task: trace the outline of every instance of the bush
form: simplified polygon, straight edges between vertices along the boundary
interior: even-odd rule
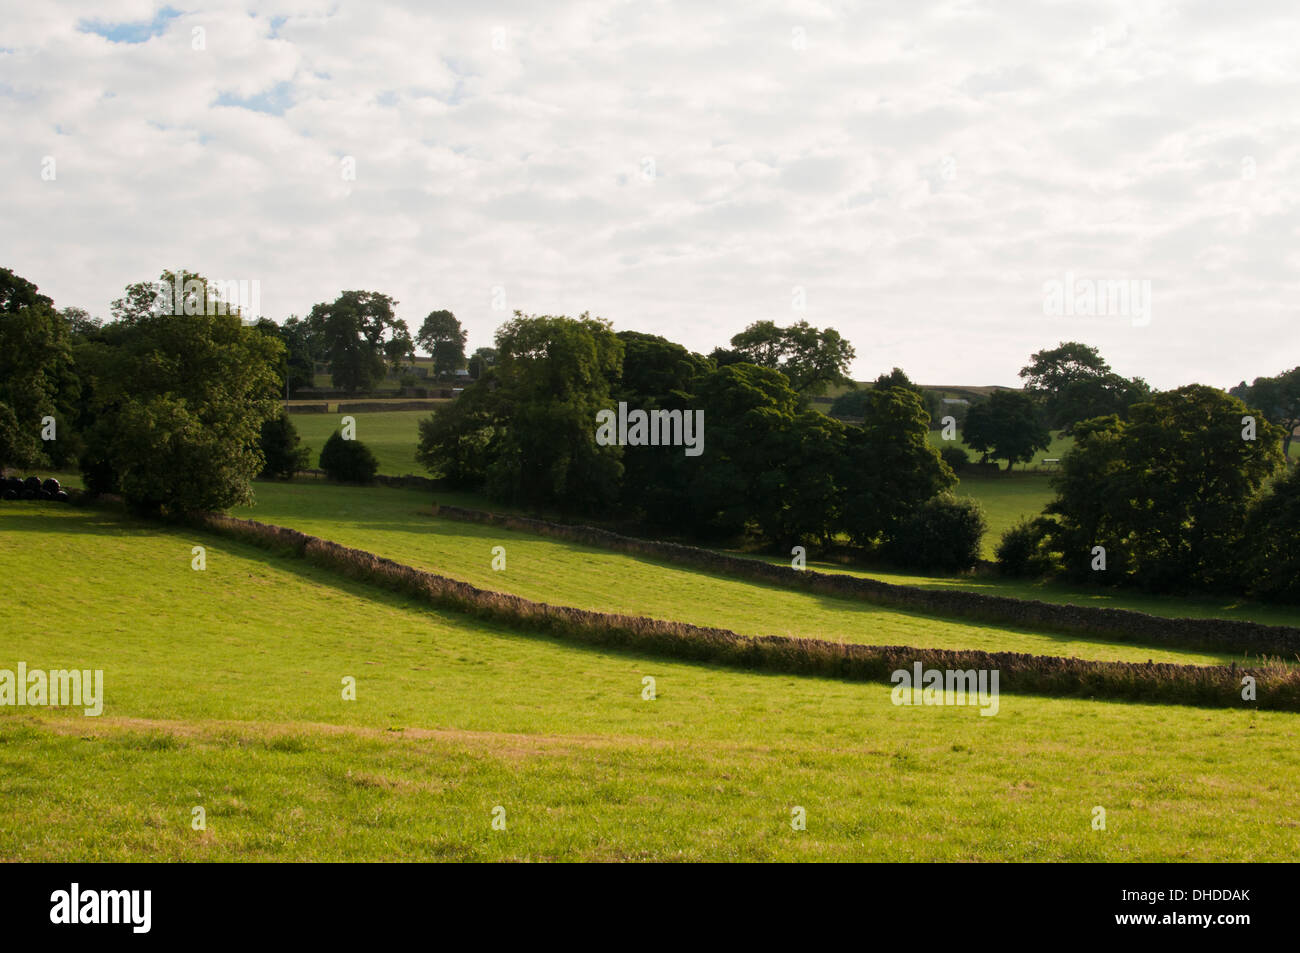
[[[943,461],[955,472],[960,472],[969,465],[970,461],[969,455],[965,449],[957,446],[946,446],[941,449],[940,455]]]
[[[277,417],[269,418],[262,426],[260,437],[260,448],[265,460],[265,465],[260,475],[264,478],[290,478],[299,470],[307,468],[310,456],[310,448],[299,446],[300,438],[287,413],[282,413]]]
[[[337,430],[327,441],[320,455],[319,465],[329,478],[338,482],[359,483],[364,484],[373,482],[378,466],[376,458],[366,445],[356,440],[345,440]]]
[[[959,572],[974,568],[980,557],[981,540],[987,526],[982,508],[975,501],[944,494],[930,499],[902,521],[886,541],[884,551],[887,558],[906,569],[946,572]]]
[[[1014,577],[1039,577],[1051,571],[1056,564],[1045,544],[1046,528],[1043,518],[1033,519],[1023,519],[1005,532],[995,550],[995,554],[999,572],[1004,575]]]

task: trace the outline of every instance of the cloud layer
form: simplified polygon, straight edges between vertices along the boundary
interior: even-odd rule
[[[758,318],[835,326],[857,346],[860,378],[900,365],[925,383],[1011,384],[1032,351],[1072,338],[1096,344],[1118,369],[1167,388],[1194,380],[1224,386],[1300,363],[1297,257],[1300,86],[1293,46],[1300,14],[1291,4],[1137,3],[735,4],[732,14],[690,3],[458,4],[287,1],[266,7],[218,3],[183,12],[145,2],[94,4],[27,5],[10,12],[0,51],[0,116],[8,141],[0,157],[6,188],[0,259],[56,299],[104,315],[124,284],[184,266],[218,278],[260,280],[263,313],[279,321],[351,287],[389,292],[414,330],[430,309],[451,308],[481,346],[510,312],[593,313],[709,351]],[[1150,281],[1150,323],[1119,315],[1046,315],[1044,284],[1065,277]]]

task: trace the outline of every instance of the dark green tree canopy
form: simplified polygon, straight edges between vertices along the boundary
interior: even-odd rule
[[[1105,547],[1107,562],[1104,579],[1133,581],[1154,588],[1230,587],[1239,577],[1235,559],[1250,507],[1264,484],[1282,464],[1280,432],[1261,417],[1252,441],[1242,420],[1253,413],[1242,401],[1212,387],[1190,385],[1155,396],[1130,408],[1129,418],[1098,418],[1078,425],[1075,447],[1064,456],[1062,473],[1053,482],[1058,496],[1046,509],[1054,518],[1053,541],[1067,568],[1076,576],[1099,575],[1091,569],[1094,546]]]
[[[164,314],[149,306],[105,327],[94,343],[78,353],[85,358],[81,371],[94,393],[90,408],[94,419],[81,465],[90,487],[119,489],[129,504],[146,511],[194,512],[223,509],[252,500],[250,479],[264,468],[260,439],[263,422],[280,413],[275,394],[280,384],[278,369],[284,347],[276,337],[242,323],[238,314]]]
[[[366,291],[344,291],[335,301],[314,305],[307,319],[312,334],[329,362],[334,386],[351,393],[373,389],[382,378],[394,352],[410,353],[409,330],[395,316],[396,301],[384,294]]]
[[[1025,393],[1006,390],[994,391],[986,400],[971,406],[966,416],[963,438],[970,447],[993,458],[1006,460],[1008,472],[1016,462],[1029,462],[1037,451],[1050,447],[1050,433],[1042,421],[1032,398]]]
[[[435,373],[439,375],[449,374],[465,366],[465,347],[468,334],[450,310],[436,310],[429,313],[416,336],[416,341],[434,360]]]
[[[1300,366],[1271,377],[1257,377],[1249,386],[1243,382],[1229,392],[1252,406],[1258,407],[1268,419],[1282,430],[1284,454],[1289,454],[1294,432],[1300,425]]]
[[[1114,413],[1123,415],[1129,406],[1148,397],[1152,390],[1141,378],[1127,379],[1115,373],[1096,348],[1079,342],[1062,342],[1058,347],[1033,353],[1030,364],[1020,370],[1019,376],[1025,380],[1025,391],[1041,403],[1046,423],[1051,427],[1068,431],[1078,421]]]
[[[732,348],[748,362],[758,366],[778,369],[787,376],[793,388],[800,393],[820,393],[833,384],[850,383],[846,373],[855,355],[854,348],[833,329],[820,330],[803,321],[782,329],[773,322],[765,320],[753,323],[731,339]]]
[[[74,369],[71,334],[67,322],[54,308],[52,299],[40,293],[36,285],[7,269],[0,269],[0,404],[8,410],[0,424],[7,432],[0,440],[4,456],[0,464],[40,465],[47,455],[60,464],[76,452],[77,440],[73,430],[81,386]],[[42,441],[42,421],[47,415],[55,418],[56,440]]]

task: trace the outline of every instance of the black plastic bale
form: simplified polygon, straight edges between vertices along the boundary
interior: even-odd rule
[[[3,492],[4,499],[11,500],[16,500],[20,499],[21,495],[19,491],[14,489],[11,487],[6,487]]]
[[[42,489],[52,495],[58,493],[61,489],[61,485],[58,479],[52,477],[44,480],[41,486]]]
[[[54,499],[59,502],[70,502],[70,497],[67,491],[60,490],[54,495]]]
[[[23,482],[24,487],[31,490],[39,491],[41,487],[41,479],[36,476],[28,476]]]
[[[39,496],[39,491],[30,489],[25,487],[21,494],[21,499],[26,500],[36,500]]]

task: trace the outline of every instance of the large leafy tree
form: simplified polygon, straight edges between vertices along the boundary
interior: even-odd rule
[[[1300,425],[1300,366],[1271,377],[1258,377],[1249,386],[1243,382],[1229,392],[1253,406],[1259,407],[1270,421],[1282,429],[1283,451],[1288,456],[1294,432]]]
[[[141,510],[183,513],[223,509],[252,500],[250,479],[263,469],[264,459],[259,446],[263,423],[280,412],[275,396],[280,383],[277,370],[284,347],[277,338],[243,324],[238,314],[209,314],[205,306],[193,314],[160,313],[146,306],[105,327],[93,347],[85,349],[85,372],[92,385],[91,412],[94,418],[81,468],[91,489],[118,489],[130,505]],[[207,298],[207,283],[199,276],[201,298]]]
[[[1279,429],[1260,419],[1254,441],[1244,437],[1242,419],[1253,412],[1242,401],[1212,387],[1189,385],[1132,406],[1127,420],[1114,416],[1082,422],[1054,485],[1058,496],[1046,509],[1052,517],[1052,539],[1067,568],[1076,576],[1090,575],[1096,545],[1106,549],[1106,573],[1092,578],[1133,581],[1158,589],[1234,586],[1239,576],[1236,561],[1250,507],[1264,484],[1282,464]]]
[[[722,353],[718,364],[736,363],[735,358],[760,366],[779,370],[786,375],[794,389],[801,393],[820,393],[833,384],[850,383],[847,372],[855,354],[853,347],[832,328],[820,330],[803,321],[784,328],[766,320],[753,323],[731,339],[733,354]]]
[[[279,328],[279,335],[286,348],[286,362],[290,395],[296,394],[300,389],[313,387],[315,380],[315,366],[317,361],[323,359],[325,353],[322,343],[318,338],[311,322],[292,314]]]
[[[630,409],[680,411],[684,413],[694,409],[692,397],[699,379],[711,370],[708,360],[662,337],[633,331],[621,331],[616,335],[623,344],[624,353],[619,375],[611,383],[614,400],[626,402]],[[686,457],[680,448],[661,446],[626,448],[623,457],[622,506],[626,512],[652,525],[666,527],[681,523],[683,502],[693,473],[699,469],[699,459]]]
[[[706,440],[703,454],[698,459],[691,481],[689,520],[697,532],[732,535],[744,532],[746,525],[764,505],[771,505],[763,496],[773,491],[771,480],[763,475],[779,461],[786,447],[781,433],[791,426],[800,410],[800,400],[786,376],[775,369],[744,363],[721,366],[701,379],[694,399],[696,408],[704,412]]]
[[[518,313],[497,331],[496,344],[499,360],[493,376],[499,419],[507,423],[497,446],[499,452],[488,474],[487,489],[494,497],[515,503],[557,506],[568,512],[608,510],[617,498],[622,471],[621,446],[600,446],[596,441],[596,414],[613,406],[610,380],[616,378],[624,347],[606,321],[589,317],[526,316]]]
[[[416,343],[434,358],[434,371],[439,376],[453,373],[466,365],[465,350],[467,334],[454,314],[448,310],[435,310],[428,314],[416,336]]]
[[[456,488],[484,488],[491,466],[501,452],[501,444],[509,425],[503,410],[503,402],[497,391],[492,371],[488,371],[468,388],[451,404],[419,422],[419,436],[416,458],[435,477]]]
[[[388,361],[409,348],[409,330],[395,316],[396,301],[382,293],[354,290],[344,292],[332,302],[315,304],[307,318],[311,331],[330,364],[333,385],[350,393],[373,389],[384,376]]]
[[[756,527],[762,536],[782,549],[797,543],[812,542],[828,547],[840,524],[843,495],[840,467],[844,457],[847,427],[835,419],[814,411],[802,411],[772,433],[770,445],[774,453],[767,466],[758,476],[754,515]]]
[[[1048,449],[1051,437],[1032,398],[1023,392],[999,390],[993,392],[987,399],[972,406],[967,413],[963,433],[964,440],[970,447],[995,459],[1006,459],[1008,472],[1015,463],[1031,461],[1036,451]]]
[[[36,285],[6,268],[0,268],[0,405],[9,411],[0,416],[0,428],[6,432],[0,440],[3,451],[0,465],[36,465],[45,453],[58,466],[75,454],[77,442],[73,427],[80,386],[74,367],[71,334],[66,320],[55,310],[51,298],[40,293]],[[42,441],[42,421],[45,416],[55,417],[55,440]]]
[[[1041,403],[1049,427],[1068,430],[1078,421],[1110,414],[1123,414],[1129,406],[1149,396],[1151,388],[1140,378],[1126,379],[1114,372],[1096,348],[1079,342],[1063,342],[1056,347],[1031,354],[1031,363],[1020,370],[1019,376],[1025,379],[1025,391]]]
[[[1269,494],[1257,503],[1249,515],[1243,541],[1240,561],[1244,583],[1249,591],[1263,598],[1300,603],[1300,466],[1294,466],[1272,484]]]
[[[867,546],[892,533],[900,523],[926,501],[954,485],[957,479],[928,440],[929,415],[919,394],[906,388],[891,387],[868,390],[861,426],[848,427],[846,450],[839,464],[843,489],[842,526],[856,544]]]

